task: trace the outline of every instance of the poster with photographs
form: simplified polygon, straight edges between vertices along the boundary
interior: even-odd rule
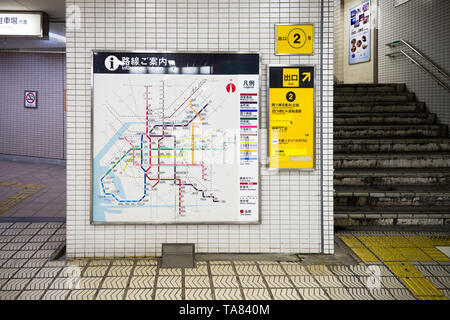
[[[349,45],[349,64],[355,64],[370,61],[370,26],[371,22],[370,11],[370,0],[364,2],[358,6],[350,10],[350,22]]]

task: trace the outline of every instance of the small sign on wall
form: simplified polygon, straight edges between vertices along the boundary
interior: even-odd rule
[[[312,54],[314,53],[314,47],[313,49],[314,40],[313,36],[314,32],[314,28],[312,24],[304,25],[285,25],[279,24],[275,26],[275,55],[289,55]]]
[[[36,108],[37,106],[37,91],[30,91],[26,90],[24,94],[24,106],[28,108]]]

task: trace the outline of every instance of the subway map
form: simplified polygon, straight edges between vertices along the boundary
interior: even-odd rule
[[[122,74],[94,73],[93,124],[92,223],[224,223],[257,222],[259,218],[258,205],[258,123],[259,87],[257,75],[188,74]],[[249,81],[254,85],[249,88]]]

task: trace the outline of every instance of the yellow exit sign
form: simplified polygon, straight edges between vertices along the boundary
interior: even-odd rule
[[[288,54],[292,55],[299,54],[314,54],[313,42],[314,44],[314,29],[312,24],[302,25],[282,25],[278,24],[280,25],[275,25],[275,54],[278,55]]]

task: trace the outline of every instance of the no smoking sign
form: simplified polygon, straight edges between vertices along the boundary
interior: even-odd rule
[[[28,108],[36,108],[37,106],[37,91],[25,91],[24,96],[24,106]]]

